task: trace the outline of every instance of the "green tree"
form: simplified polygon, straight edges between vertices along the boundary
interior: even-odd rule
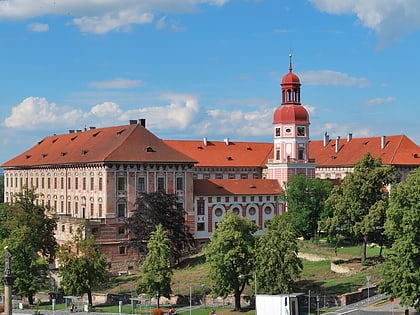
[[[4,175],[2,174],[0,174],[0,204],[4,202]]]
[[[127,223],[130,230],[135,236],[130,241],[132,245],[139,249],[140,252],[147,252],[147,244],[152,232],[155,231],[157,225],[161,224],[167,232],[167,235],[171,242],[171,247],[172,253],[175,259],[179,257],[182,251],[189,248],[193,243],[192,235],[188,232],[188,228],[185,222],[185,210],[178,206],[177,196],[173,194],[169,194],[159,191],[150,193],[143,193],[137,198],[136,205],[136,209],[133,215],[129,218]]]
[[[288,213],[290,214],[292,223],[299,236],[301,236],[305,239],[310,239],[317,235],[318,227],[318,222],[324,210],[324,203],[331,191],[333,186],[332,182],[326,180],[316,179],[311,179],[303,175],[297,175],[291,177],[285,190],[285,194],[281,198],[287,202]]]
[[[297,257],[298,249],[297,237],[292,223],[288,214],[276,216],[268,222],[264,234],[258,238],[255,251],[255,264],[256,276],[258,287],[258,293],[275,294],[283,294],[292,292],[295,279],[298,278],[303,267],[301,260]]]
[[[88,303],[91,308],[92,305],[92,291],[95,286],[106,282],[107,278],[107,271],[110,265],[105,255],[101,251],[99,246],[95,244],[95,240],[93,234],[85,237],[83,231],[84,226],[82,224],[76,231],[73,239],[59,247],[59,251],[57,256],[58,260],[58,267],[59,273],[62,279],[62,285],[69,294],[80,296],[87,293],[88,297]]]
[[[257,230],[256,224],[244,217],[238,216],[233,213],[228,211],[223,218],[223,221],[218,224],[217,228],[213,233],[209,243],[205,251],[206,260],[209,266],[209,276],[214,282],[213,293],[219,296],[226,296],[233,293],[235,297],[235,310],[240,310],[240,296],[248,282],[248,277],[239,277],[254,273],[253,269],[255,237],[254,234]]]
[[[381,159],[375,160],[368,152],[361,161],[356,163],[353,173],[349,173],[342,181],[340,186],[335,186],[332,191],[326,202],[328,206],[332,209],[332,215],[325,220],[324,225],[330,241],[334,241],[337,245],[344,240],[347,239],[356,244],[361,244],[361,259],[363,263],[366,258],[366,247],[369,240],[378,239],[378,235],[382,234],[385,215],[385,210],[388,205],[388,196],[385,187],[394,181],[394,169],[390,166],[382,166]]]
[[[415,307],[417,311],[420,311],[420,211],[420,169],[416,169],[407,177],[407,181],[398,184],[391,190],[389,207],[387,211],[387,218],[385,224],[385,232],[390,239],[393,240],[391,251],[385,258],[384,264],[380,267],[381,279],[379,287],[382,292],[388,292],[393,298],[397,297],[401,297],[401,304],[405,306]]]
[[[171,248],[170,250],[171,242],[163,226],[159,224],[154,232],[151,233],[150,240],[147,246],[148,252],[145,261],[140,268],[140,278],[138,284],[138,291],[146,294],[150,297],[157,296],[158,304],[159,309],[159,300],[160,296],[170,297],[171,292],[171,281],[173,272],[170,266],[171,260]]]
[[[17,294],[27,296],[29,303],[33,305],[33,301],[34,294],[38,291],[46,284],[48,267],[48,262],[55,258],[56,246],[57,246],[54,234],[56,226],[56,219],[53,215],[48,207],[36,205],[36,200],[38,196],[33,189],[23,188],[21,192],[15,194],[13,203],[7,204],[0,216],[0,235],[2,236],[3,247],[7,246],[12,255],[12,272],[15,277],[14,288]]]

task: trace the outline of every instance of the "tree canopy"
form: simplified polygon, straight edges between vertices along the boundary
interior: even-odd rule
[[[385,224],[385,233],[393,242],[391,251],[385,258],[384,264],[380,267],[381,279],[379,286],[381,291],[389,293],[393,298],[400,297],[401,304],[406,306],[415,307],[417,311],[420,311],[420,211],[420,168],[409,174],[406,182],[402,182],[397,185],[391,190],[389,207],[386,213],[387,217]]]
[[[233,293],[235,297],[235,310],[240,310],[240,296],[244,289],[249,277],[253,273],[254,263],[254,253],[255,239],[254,234],[257,230],[257,225],[248,219],[237,215],[229,211],[224,216],[222,221],[217,226],[211,237],[210,242],[205,251],[205,256],[210,268],[209,272],[209,276],[214,282],[213,293],[219,296],[226,296]]]
[[[23,188],[21,192],[15,194],[13,203],[5,204],[0,215],[0,235],[2,238],[3,247],[7,246],[12,256],[12,272],[15,277],[14,288],[17,294],[27,296],[30,304],[33,304],[33,297],[35,293],[41,289],[47,280],[47,274],[49,261],[54,259],[57,245],[55,240],[54,233],[56,226],[56,219],[48,207],[35,204],[38,196],[33,189]]]
[[[258,237],[255,250],[255,261],[256,279],[258,282],[258,294],[279,294],[292,293],[294,281],[299,276],[303,267],[301,260],[297,255],[299,250],[295,231],[288,214],[275,216],[272,220],[268,221],[266,229],[263,235]]]
[[[188,228],[185,222],[186,211],[178,206],[177,196],[172,194],[167,194],[160,191],[149,193],[143,193],[138,196],[136,203],[136,209],[133,215],[129,218],[127,223],[130,230],[135,235],[131,242],[132,245],[139,249],[140,252],[147,252],[147,243],[153,231],[155,231],[157,225],[161,224],[163,228],[167,231],[167,235],[171,242],[171,248],[174,258],[178,258],[183,250],[189,248],[193,241],[192,235],[188,232]]]
[[[392,167],[388,166],[382,166],[381,159],[375,160],[368,152],[362,160],[358,161],[355,165],[353,173],[348,173],[339,186],[335,186],[332,191],[326,202],[328,206],[332,209],[331,215],[325,220],[324,225],[328,235],[329,240],[338,244],[346,239],[353,243],[361,243],[361,259],[363,263],[366,258],[366,246],[369,240],[379,239],[383,231],[383,226],[385,219],[385,211],[388,205],[388,195],[385,187],[394,181],[394,171]]]
[[[95,285],[99,285],[107,280],[107,271],[110,265],[105,255],[101,251],[99,246],[95,244],[95,240],[93,235],[85,236],[83,232],[83,225],[77,229],[73,239],[59,247],[58,260],[58,267],[60,275],[62,278],[62,285],[69,294],[80,296],[87,293],[88,297],[88,304],[92,307],[92,291]]]
[[[140,268],[140,278],[138,284],[138,292],[145,293],[150,297],[157,296],[158,302],[159,304],[159,297],[162,296],[169,298],[171,293],[171,279],[173,273],[171,267],[171,242],[167,235],[166,231],[160,223],[156,228],[156,230],[151,233],[150,240],[147,246],[148,247],[148,251],[145,262],[143,264]]]
[[[287,203],[288,214],[291,216],[291,222],[298,235],[303,237],[305,239],[310,239],[317,235],[318,227],[318,222],[324,210],[324,203],[332,189],[333,185],[330,181],[318,179],[311,179],[303,175],[296,175],[291,177],[286,187],[284,195],[281,196]]]

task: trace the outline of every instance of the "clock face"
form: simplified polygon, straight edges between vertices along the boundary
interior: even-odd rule
[[[297,136],[305,136],[305,127],[297,127]]]
[[[288,134],[290,134],[292,131],[291,127],[286,127],[285,129],[285,133]]]

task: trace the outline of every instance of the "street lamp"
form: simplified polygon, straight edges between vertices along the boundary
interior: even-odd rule
[[[205,285],[206,284],[203,284],[195,286],[190,286],[189,289],[189,303],[190,301],[189,314],[191,315],[192,313],[192,288],[195,287],[193,288],[198,287],[204,287]]]
[[[316,297],[317,305],[317,315],[319,315],[319,304],[320,298],[319,293]]]
[[[371,276],[369,275],[366,276],[367,284],[368,300],[368,305],[370,301],[370,286]]]
[[[256,272],[253,273],[254,281],[254,294],[256,297],[257,291],[257,285]],[[242,274],[238,276],[240,277],[238,278],[242,279],[246,277],[253,275],[251,274],[244,275]]]

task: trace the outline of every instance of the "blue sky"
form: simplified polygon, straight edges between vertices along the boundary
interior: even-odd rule
[[[344,138],[349,131],[356,137],[405,134],[420,145],[419,117],[420,49],[420,1],[415,0],[101,0],[0,0],[0,109],[0,164],[5,162],[48,135],[67,133],[69,129],[81,129],[92,126],[101,127],[125,124],[131,119],[146,118],[147,127],[162,139],[197,139],[222,140],[227,137],[234,141],[272,141],[272,118],[274,110],[281,102],[280,78],[288,72],[290,49],[293,54],[293,71],[299,75],[302,84],[301,101],[310,113],[312,139],[321,139],[324,132]]]

